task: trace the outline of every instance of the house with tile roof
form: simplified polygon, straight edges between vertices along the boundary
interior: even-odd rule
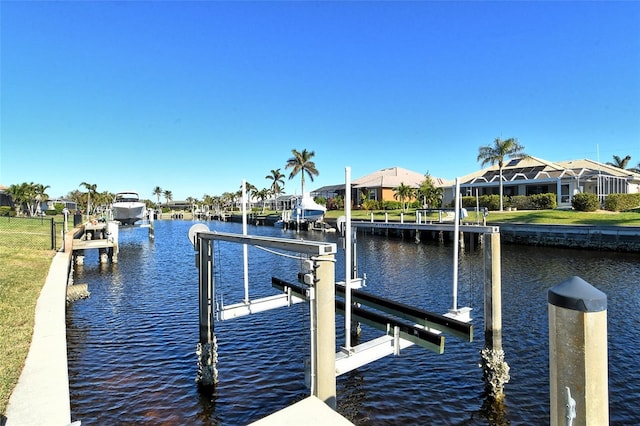
[[[606,164],[586,159],[556,162],[551,162],[536,157],[512,158],[503,167],[502,176],[504,197],[519,195],[529,195],[545,193],[556,193],[558,207],[571,207],[571,198],[578,193],[596,193],[603,203],[607,195],[615,193],[635,193],[640,192],[640,174]],[[498,166],[494,165],[459,178],[461,195],[467,196],[499,194],[500,173]],[[454,200],[455,180],[453,186],[445,187],[444,196],[444,205],[450,204]]]
[[[402,184],[414,188],[419,188],[421,183],[425,180],[425,175],[420,173],[399,167],[389,167],[372,173],[353,180],[351,181],[352,193],[352,199],[355,205],[361,204],[362,200],[362,194],[366,192],[369,200],[386,201],[396,201],[394,189]],[[345,192],[345,184],[321,187],[316,190],[311,192],[311,197],[323,197],[328,199],[340,195],[344,196]],[[451,186],[453,182],[441,178],[431,177],[435,186],[440,187]]]

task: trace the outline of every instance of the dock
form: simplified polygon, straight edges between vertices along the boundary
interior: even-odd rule
[[[79,231],[74,236],[72,244],[73,257],[77,265],[82,265],[84,262],[84,252],[87,250],[97,249],[100,253],[100,263],[107,263],[110,258],[112,263],[117,263],[118,259],[118,241],[119,223],[114,221],[97,221],[93,220],[79,227]]]

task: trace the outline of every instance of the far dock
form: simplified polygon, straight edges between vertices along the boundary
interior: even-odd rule
[[[84,254],[85,250],[98,249],[100,254],[100,263],[106,263],[110,258],[113,264],[118,262],[118,240],[119,226],[118,222],[112,221],[97,221],[93,220],[79,227],[73,238],[72,248],[76,264],[81,265],[84,263]]]

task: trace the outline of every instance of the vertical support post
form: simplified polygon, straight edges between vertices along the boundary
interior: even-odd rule
[[[55,222],[53,216],[50,220],[50,236],[51,244],[50,249],[55,251],[56,247],[56,235]]]
[[[484,250],[484,307],[485,347],[481,352],[481,365],[483,369],[483,375],[488,396],[492,399],[499,402],[504,399],[504,384],[509,381],[509,366],[504,360],[504,352],[502,346],[501,296],[501,282],[500,233],[484,234],[485,243]]]
[[[114,245],[111,254],[111,259],[112,263],[118,263],[119,245],[119,223],[116,221],[109,221],[107,225],[107,233],[109,237]]]
[[[218,381],[216,365],[217,363],[217,345],[214,332],[213,309],[213,303],[215,291],[213,276],[213,269],[212,242],[198,238],[196,243],[198,251],[199,273],[199,341],[196,352],[198,356],[198,372],[196,377],[196,381],[200,386],[209,387],[214,386]]]
[[[352,269],[352,261],[351,257],[352,253],[351,216],[351,171],[350,167],[345,167],[345,214],[346,218],[345,227],[345,349],[350,351],[351,347],[351,291]]]
[[[316,273],[315,298],[312,302],[316,305],[315,313],[316,317],[315,322],[315,340],[316,344],[314,348],[316,352],[315,375],[313,394],[335,410],[336,406],[335,338],[335,277],[334,254],[317,256],[314,260],[317,264]]]
[[[155,236],[154,232],[155,212],[152,210],[147,210],[149,223],[149,238],[150,240],[154,240]]]
[[[459,214],[460,210],[459,208],[460,204],[459,197],[459,178],[456,177],[455,182],[456,193],[455,196],[454,228],[454,236],[453,259],[453,295],[452,312],[457,312],[457,294],[458,278],[459,256],[459,239],[460,235],[459,230],[459,225],[460,219]]]
[[[609,425],[607,331],[607,296],[580,278],[575,276],[548,290],[550,384],[550,425]]]
[[[244,302],[248,304],[250,302],[249,295],[248,270],[248,248],[247,244],[243,244],[243,263],[244,271],[243,275],[244,279]],[[243,235],[247,235],[247,213],[246,209],[247,205],[246,182],[243,178],[242,183],[242,223]]]

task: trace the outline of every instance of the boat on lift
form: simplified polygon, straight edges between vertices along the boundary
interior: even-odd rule
[[[315,202],[307,192],[302,198],[298,199],[292,212],[291,213],[291,220],[296,221],[300,221],[315,222],[321,220],[326,212],[326,207]]]
[[[120,222],[123,225],[134,225],[136,222],[144,220],[146,215],[146,206],[144,202],[140,200],[138,192],[132,191],[126,191],[117,193],[111,208],[112,216],[113,220]]]

